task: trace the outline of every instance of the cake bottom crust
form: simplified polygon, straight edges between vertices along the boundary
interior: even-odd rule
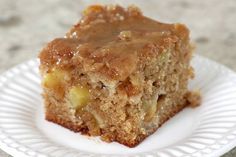
[[[160,122],[158,126],[154,127],[153,128],[149,133],[150,134],[143,135],[143,134],[138,136],[134,141],[123,141],[123,140],[118,138],[114,138],[108,139],[108,141],[113,142],[117,142],[121,144],[125,145],[129,147],[134,147],[138,145],[140,143],[146,138],[152,134],[159,128],[160,128],[162,124],[163,124],[168,120],[174,116],[179,112],[185,108],[188,104],[189,103],[184,103],[186,104],[177,105],[176,107],[172,108],[172,111],[167,113],[165,116],[161,116]],[[61,118],[59,118],[55,115],[51,113],[46,113],[46,120],[58,124],[75,132],[80,132],[81,134],[90,136],[88,128],[86,126],[82,126],[75,123],[71,121],[65,120]],[[101,135],[102,137],[102,134]]]

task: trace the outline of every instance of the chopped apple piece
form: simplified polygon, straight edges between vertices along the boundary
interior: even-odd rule
[[[54,69],[53,71],[45,75],[44,79],[43,80],[43,84],[44,86],[49,88],[53,88],[59,85],[63,82],[66,75],[66,72],[65,72],[61,70]]]
[[[144,118],[144,120],[148,122],[149,121],[151,121],[154,116],[156,112],[156,108],[157,109],[156,103],[152,103],[154,104],[144,104],[144,107],[146,114]]]
[[[152,119],[155,115],[158,109],[161,105],[162,104],[164,103],[165,99],[166,96],[164,95],[160,95],[158,96],[154,96],[151,100],[145,101],[144,101],[143,105],[144,111],[145,109],[146,114],[144,118],[144,120],[148,122],[152,120]]]
[[[96,112],[92,112],[92,114],[94,117],[96,121],[100,128],[103,128],[104,126],[104,122],[100,115],[99,116]]]
[[[88,103],[89,99],[89,90],[87,88],[80,85],[76,86],[75,86],[70,89],[69,94],[69,100],[74,108],[76,109],[80,109],[86,105]]]

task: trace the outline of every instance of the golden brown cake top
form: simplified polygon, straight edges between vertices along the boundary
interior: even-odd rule
[[[119,6],[105,6],[96,5],[88,7],[83,13],[83,16],[79,23],[76,25],[67,33],[65,38],[58,38],[49,43],[42,51],[39,57],[43,68],[50,70],[56,66],[62,68],[74,67],[81,68],[81,71],[85,73],[91,73],[96,74],[97,77],[101,77],[108,80],[124,81],[138,66],[142,66],[142,62],[149,57],[154,57],[160,53],[163,53],[169,49],[169,47],[175,47],[176,43],[181,40],[188,40],[188,30],[184,25],[178,24],[164,24],[153,20],[143,16],[139,9],[133,6],[131,6],[126,9]]]

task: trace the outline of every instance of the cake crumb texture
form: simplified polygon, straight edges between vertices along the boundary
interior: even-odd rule
[[[102,140],[109,142],[115,141],[130,147],[136,146],[147,137],[153,133],[166,121],[187,106],[197,107],[201,101],[200,93],[189,91],[187,87],[189,80],[194,78],[194,70],[190,65],[190,61],[192,57],[192,48],[189,37],[189,31],[184,24],[165,24],[154,20],[144,16],[138,7],[132,6],[126,8],[116,5],[110,5],[106,6],[98,5],[93,5],[85,9],[81,21],[69,30],[64,38],[57,38],[47,44],[42,50],[39,55],[40,61],[40,72],[43,78],[42,85],[46,116],[46,120],[56,123],[73,131],[92,136],[101,136]]]

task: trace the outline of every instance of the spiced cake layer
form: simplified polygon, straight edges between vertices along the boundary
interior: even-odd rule
[[[130,147],[134,147],[155,131],[167,120],[172,117],[189,104],[199,105],[199,94],[189,92],[187,87],[189,79],[194,77],[193,69],[190,65],[190,61],[192,56],[192,49],[189,40],[189,31],[183,24],[165,24],[151,19],[142,15],[141,11],[136,7],[132,6],[125,8],[118,6],[105,6],[95,5],[89,7],[83,12],[83,16],[79,23],[74,26],[64,37],[55,39],[46,45],[40,53],[40,71],[43,78],[42,84],[46,115],[46,119],[63,126],[74,131],[93,136],[100,136],[103,141],[116,141]]]

